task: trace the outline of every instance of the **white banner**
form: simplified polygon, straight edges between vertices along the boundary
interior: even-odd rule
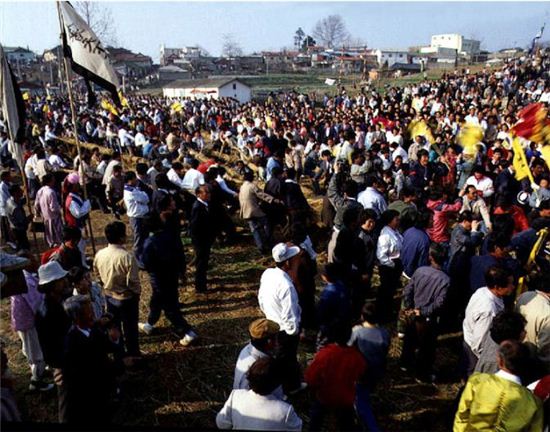
[[[9,128],[10,136],[8,149],[21,168],[23,167],[23,154],[21,145],[15,142],[19,129],[23,126],[22,122],[21,113],[17,106],[16,83],[13,79],[2,45],[0,45],[0,103],[5,125]],[[24,104],[19,91],[20,104]]]
[[[73,67],[76,72],[91,80],[97,84],[105,88],[105,84],[110,84],[116,88],[119,88],[119,81],[110,59],[109,54],[93,31],[78,14],[70,3],[63,1],[59,3],[62,17],[62,23],[67,44],[70,49],[72,58],[73,66],[77,66],[96,76],[88,76],[76,67]],[[107,90],[112,91],[112,88],[106,88]]]

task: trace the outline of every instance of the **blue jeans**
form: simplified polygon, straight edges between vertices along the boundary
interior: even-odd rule
[[[248,219],[248,224],[253,235],[257,248],[262,252],[268,252],[270,248],[271,244],[271,231],[268,219],[265,215],[264,217],[254,218]]]
[[[372,407],[370,396],[371,390],[369,386],[364,384],[356,384],[356,397],[355,401],[356,411],[362,423],[368,431],[373,432],[379,432],[380,430],[377,425],[377,423],[373,412]]]

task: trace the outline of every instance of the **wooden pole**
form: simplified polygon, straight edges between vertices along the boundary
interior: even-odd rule
[[[74,134],[74,138],[76,143],[78,156],[80,162],[79,167],[82,183],[84,199],[87,200],[88,198],[85,173],[77,127],[77,120],[73,95],[69,72],[69,67],[67,59],[64,55],[64,64],[65,76],[67,87],[67,91],[69,98]],[[91,217],[91,208],[87,222],[92,246],[92,250],[95,256],[96,250]],[[61,34],[60,32],[62,47],[64,42],[63,37],[63,27],[59,0],[56,3],[58,14]]]
[[[28,190],[27,179],[24,170],[24,166],[19,166],[20,172],[22,178],[23,188],[27,204],[29,215],[35,215],[32,209],[31,202]],[[31,223],[31,229],[36,250],[39,252],[39,250],[37,238],[35,228],[33,223]],[[15,147],[17,145],[14,138],[13,133],[10,128],[9,133],[10,139],[14,146]],[[23,161],[20,162],[23,163]]]

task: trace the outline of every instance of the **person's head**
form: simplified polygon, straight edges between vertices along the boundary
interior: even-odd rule
[[[273,354],[277,346],[278,335],[280,330],[280,326],[276,322],[263,318],[253,321],[249,326],[249,332],[252,345],[260,351],[269,355]]]
[[[0,181],[7,183],[11,181],[11,174],[9,170],[5,170],[0,173]]]
[[[398,228],[399,224],[399,212],[395,210],[386,210],[381,216],[380,220],[381,222],[381,226],[388,226],[393,229],[395,230]]]
[[[157,207],[159,214],[160,220],[164,223],[173,215],[177,208],[175,200],[172,195],[166,193],[157,203]]]
[[[105,236],[109,244],[121,245],[125,243],[126,237],[126,228],[124,223],[119,221],[115,221],[108,224],[105,228]]]
[[[487,243],[487,248],[489,252],[493,256],[498,259],[506,258],[509,254],[510,248],[510,240],[506,234],[501,232],[493,232],[489,237]]]
[[[505,297],[509,295],[513,292],[514,288],[514,280],[511,272],[507,269],[499,265],[495,265],[488,268],[485,273],[485,277],[486,285],[493,294],[501,298]]]
[[[38,276],[39,280],[38,287],[38,291],[45,294],[54,301],[59,302],[68,297],[71,293],[67,278],[68,272],[62,268],[58,261],[50,261],[38,268]]]
[[[286,178],[291,180],[295,180],[296,178],[296,170],[293,168],[288,168],[286,171]]]
[[[43,176],[42,183],[43,186],[48,186],[53,187],[55,184],[55,178],[53,174],[52,173],[48,173]]]
[[[528,368],[530,356],[529,350],[527,346],[518,341],[510,340],[506,340],[501,343],[498,350],[497,359],[499,369],[506,371],[517,376],[521,376],[525,374]]]
[[[425,230],[429,228],[433,220],[433,212],[428,210],[426,210],[417,213],[414,224],[416,228],[421,230]]]
[[[402,197],[402,200],[406,203],[414,202],[416,199],[416,193],[414,189],[408,187],[404,187],[401,193]]]
[[[190,165],[192,169],[197,169],[200,163],[199,162],[197,159],[193,158],[192,160],[191,158]]]
[[[115,160],[120,161],[121,159],[121,153],[118,151],[114,151],[112,155],[112,159]]]
[[[243,174],[243,180],[246,181],[253,182],[254,180],[254,172],[251,170],[245,170]]]
[[[491,324],[490,335],[494,342],[500,345],[500,344],[506,340],[513,340],[522,342],[526,334],[525,330],[526,320],[520,313],[512,311],[502,311],[495,316]]]
[[[379,323],[379,314],[377,310],[375,302],[370,301],[365,304],[362,309],[361,313],[361,317],[362,321],[366,322],[371,325],[375,325]]]
[[[282,373],[279,362],[269,357],[264,357],[255,361],[249,369],[247,373],[247,377],[250,389],[255,393],[264,396],[271,394],[275,389],[281,385],[282,381]]]
[[[343,190],[345,197],[350,198],[356,198],[358,193],[358,185],[355,181],[351,180],[347,180],[344,184],[344,190]]]
[[[171,166],[174,171],[179,175],[181,175],[183,172],[183,165],[179,162],[173,162]]]
[[[148,168],[147,164],[143,163],[137,163],[136,166],[136,171],[138,175],[143,176],[147,174]]]
[[[272,178],[279,178],[281,177],[283,173],[283,169],[279,166],[276,166],[272,168],[271,173]],[[287,178],[288,176],[288,171],[287,173]]]
[[[82,329],[90,329],[94,323],[94,315],[92,305],[89,296],[80,294],[70,297],[64,301],[63,306],[66,313],[71,319],[74,325]]]
[[[534,178],[542,175],[545,171],[545,167],[546,163],[543,159],[537,157],[536,159],[535,157],[531,163],[531,170],[533,174]]]
[[[343,275],[342,266],[338,263],[334,262],[332,263],[327,263],[324,267],[321,273],[321,279],[326,283],[335,283],[342,279]]]
[[[126,184],[130,186],[135,186],[137,183],[137,176],[135,172],[133,171],[129,171],[125,173],[124,179]]]
[[[272,256],[275,262],[277,267],[285,271],[287,271],[291,268],[294,261],[297,257],[300,252],[300,248],[290,243],[277,243],[272,249]]]
[[[472,223],[474,219],[473,213],[470,211],[466,210],[458,215],[457,220],[458,223],[461,224],[463,228],[467,231],[471,231],[472,229]]]
[[[422,149],[417,152],[417,157],[420,164],[424,166],[427,166],[429,161],[429,154],[427,150],[423,149]]]
[[[373,231],[376,225],[377,217],[377,213],[372,209],[366,209],[362,211],[359,219],[361,227],[364,231],[371,232]]]
[[[74,267],[69,270],[68,276],[68,280],[78,293],[84,295],[88,295],[90,292],[92,282],[90,272],[86,270],[81,267]]]
[[[485,172],[484,168],[480,165],[477,165],[473,167],[472,171],[475,179],[479,181],[480,180],[484,177],[485,173]]]
[[[116,178],[121,178],[122,176],[123,170],[121,165],[115,165],[113,168],[112,172],[112,176]]]
[[[447,257],[448,252],[445,246],[439,243],[431,243],[429,250],[429,259],[432,266],[437,268],[441,268],[445,264]]]
[[[11,184],[8,189],[9,193],[13,198],[15,201],[19,201],[23,196],[23,192],[20,186],[16,184]]]
[[[346,209],[343,215],[342,223],[345,227],[351,231],[354,231],[358,229],[360,225],[360,219],[361,209],[355,207],[351,207]]]
[[[210,200],[211,196],[210,187],[207,185],[201,185],[196,188],[195,193],[197,197],[203,201],[208,203]]]
[[[540,217],[546,218],[550,218],[550,200],[545,200],[541,202],[541,203],[538,210],[539,212]]]
[[[82,233],[80,229],[74,227],[64,226],[63,229],[62,238],[64,245],[70,248],[75,249],[77,248],[80,241],[82,237]]]
[[[469,200],[473,200],[477,199],[478,196],[476,187],[473,185],[468,185],[465,189],[465,195]]]
[[[351,336],[351,327],[350,323],[346,320],[339,320],[329,325],[327,332],[327,341],[330,343],[335,343],[339,345],[346,346]]]

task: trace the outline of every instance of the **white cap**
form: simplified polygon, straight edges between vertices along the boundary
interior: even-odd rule
[[[285,261],[295,256],[300,252],[300,248],[297,246],[289,246],[284,243],[279,243],[273,247],[272,251],[272,255],[275,262],[280,263]]]
[[[38,271],[39,281],[39,285],[43,285],[61,279],[67,275],[68,271],[64,270],[61,266],[57,261],[51,261],[39,267]]]

